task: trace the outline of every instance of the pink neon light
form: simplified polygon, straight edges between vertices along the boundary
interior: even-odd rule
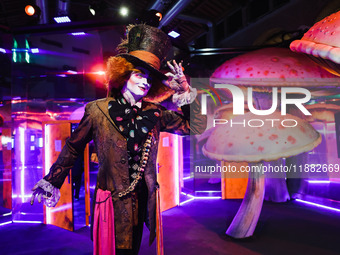
[[[174,147],[175,152],[174,156],[175,156],[174,160],[175,162],[175,192],[176,205],[179,205],[180,203],[179,183],[179,139],[178,135],[175,135]]]
[[[19,133],[20,151],[20,158],[21,164],[22,170],[21,168],[20,182],[21,188],[20,186],[21,192],[21,200],[23,204],[25,201],[25,193],[24,195],[25,189],[25,129],[20,127],[19,128]]]
[[[327,206],[311,202],[299,199],[296,199],[295,201],[303,203],[310,205],[311,205],[321,208],[333,211],[340,212],[340,209]]]
[[[50,165],[50,149],[49,138],[50,130],[49,125],[45,125],[45,133],[44,142],[45,160],[45,175],[47,175],[49,171]],[[46,224],[51,224],[51,210],[49,207],[45,206],[46,210]]]
[[[199,199],[203,200],[204,199],[208,200],[221,199],[221,196],[215,197],[210,196],[206,197],[196,197],[195,195],[195,199]]]

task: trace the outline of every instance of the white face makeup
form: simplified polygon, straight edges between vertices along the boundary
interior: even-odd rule
[[[132,95],[136,102],[140,100],[142,98],[147,95],[148,92],[151,87],[150,80],[150,75],[149,71],[141,67],[137,67],[135,68],[142,71],[140,72],[132,72],[129,79],[124,86],[122,90],[123,92],[127,92],[127,91]]]

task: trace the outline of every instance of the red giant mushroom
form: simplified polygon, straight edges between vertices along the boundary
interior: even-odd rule
[[[296,40],[291,43],[290,48],[293,51],[306,54],[312,58],[313,60],[322,65],[325,69],[334,74],[340,76],[340,11],[339,11],[330,15],[313,25],[304,35],[301,40]]]

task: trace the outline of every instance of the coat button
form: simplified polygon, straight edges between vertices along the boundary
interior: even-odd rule
[[[123,164],[127,163],[126,162],[126,159],[125,158],[121,158],[120,162]]]

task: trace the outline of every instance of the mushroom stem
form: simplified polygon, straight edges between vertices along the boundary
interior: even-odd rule
[[[286,182],[286,173],[284,172],[278,172],[272,173],[268,172],[270,173],[266,173],[265,186],[265,193],[264,200],[279,203],[285,202],[291,199],[288,190]],[[269,162],[264,164],[272,165],[273,167],[283,165],[285,165],[285,159],[280,159],[278,160]]]
[[[249,172],[249,176],[248,183],[245,195],[241,205],[237,213],[228,229],[227,228],[226,234],[234,238],[244,238],[252,236],[254,232],[256,226],[261,212],[265,190],[265,178],[262,171],[258,172]],[[259,170],[262,168],[263,163],[252,163],[252,166],[257,166]]]

